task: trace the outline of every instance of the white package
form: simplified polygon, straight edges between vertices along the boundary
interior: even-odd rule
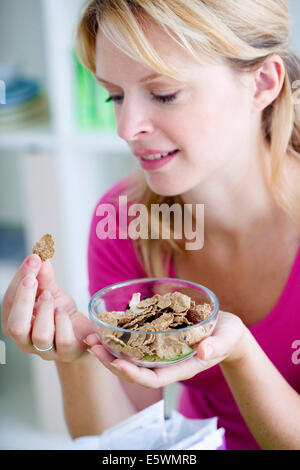
[[[173,410],[170,419],[164,420],[164,400],[162,400],[134,415],[115,426],[107,430],[98,436],[88,436],[75,439],[67,449],[72,450],[194,450],[198,449],[212,450],[220,448],[224,441],[224,434],[225,432],[223,428],[217,429],[217,418],[202,420],[186,418],[178,412]]]

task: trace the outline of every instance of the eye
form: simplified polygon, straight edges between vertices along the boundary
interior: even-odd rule
[[[105,103],[115,102],[119,102],[119,101],[123,100],[123,97],[121,96],[109,96],[105,101]]]
[[[162,103],[168,103],[172,102],[177,98],[178,92],[177,93],[169,95],[156,95],[152,93],[151,94],[151,99]],[[118,104],[123,100],[123,96],[110,96],[104,101],[107,103],[114,102]]]
[[[162,103],[168,103],[173,102],[176,98],[178,93],[173,94],[169,95],[154,95],[152,92],[152,100],[154,100],[158,101]]]

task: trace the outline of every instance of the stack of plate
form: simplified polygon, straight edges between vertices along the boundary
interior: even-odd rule
[[[2,98],[0,106],[0,131],[7,131],[35,125],[49,120],[49,108],[47,98],[40,85],[37,81],[23,78],[12,74],[8,75],[4,73],[1,74],[3,70],[0,65],[0,80],[2,80],[1,89],[1,94]]]

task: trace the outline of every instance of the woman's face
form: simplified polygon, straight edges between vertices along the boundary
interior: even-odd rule
[[[96,53],[97,69],[97,76],[106,81],[104,85],[114,103],[117,126],[119,136],[125,140],[143,168],[148,185],[155,193],[167,196],[182,194],[202,184],[217,172],[221,172],[237,156],[241,159],[253,135],[251,93],[241,78],[228,67],[223,65],[203,65],[198,63],[163,32],[153,27],[150,35],[152,43],[171,64],[182,69],[184,76],[184,82],[162,76],[150,77],[155,71],[140,63],[133,60],[110,42],[102,32],[98,32]],[[164,153],[179,150],[173,157],[147,162],[142,161],[142,156]]]

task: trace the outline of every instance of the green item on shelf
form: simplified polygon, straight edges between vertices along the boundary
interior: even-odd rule
[[[105,130],[109,130],[113,128],[112,124],[112,120],[113,106],[109,103],[105,103],[106,99],[108,98],[108,94],[104,87],[99,84],[96,80],[94,80],[95,98],[96,107],[97,111],[97,122],[99,125],[99,127]]]
[[[92,73],[88,70],[80,63],[74,49],[72,52],[72,57],[74,65],[74,70],[75,84],[74,88],[75,96],[75,124],[78,130],[83,131],[92,131],[96,130],[107,131],[111,131],[116,129],[113,103],[107,103],[105,102],[108,96],[107,90],[97,82]]]

